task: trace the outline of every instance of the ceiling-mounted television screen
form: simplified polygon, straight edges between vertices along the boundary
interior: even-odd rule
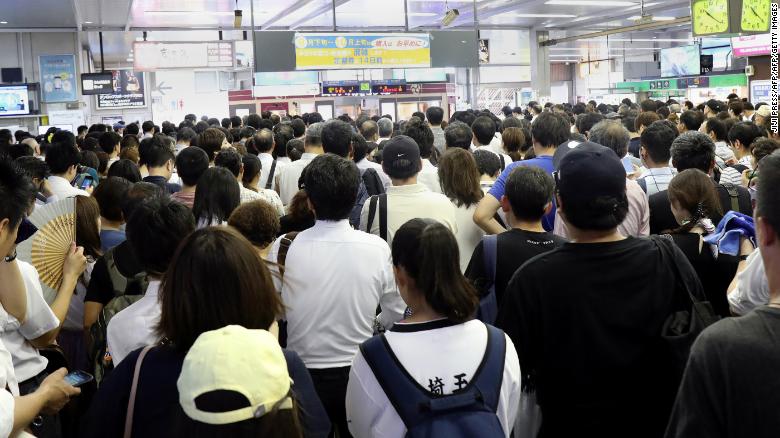
[[[3,86],[0,86],[0,117],[5,116],[11,116],[30,115],[30,107],[28,89],[26,85],[7,85]]]
[[[685,46],[661,49],[661,77],[668,77],[695,76],[700,75],[701,66],[700,65],[700,51],[698,45]]]
[[[81,75],[82,91],[82,95],[91,95],[110,94],[114,92],[114,81],[112,72],[107,72],[103,73],[87,73]]]

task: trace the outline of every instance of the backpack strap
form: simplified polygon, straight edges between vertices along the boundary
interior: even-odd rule
[[[449,395],[435,395],[423,389],[402,366],[390,347],[384,335],[376,336],[363,343],[360,347],[361,353],[372,370],[376,379],[408,430],[435,414],[467,407],[481,402],[495,414],[497,410],[502,383],[506,349],[505,337],[502,331],[486,324],[488,338],[485,354],[472,380],[462,391]]]
[[[280,246],[277,255],[277,263],[279,266],[279,270],[280,276],[283,280],[285,269],[286,258],[290,247],[292,243],[299,233],[300,232],[290,232],[282,237],[280,241]]]
[[[636,180],[638,184],[642,189],[646,194],[647,192],[647,183],[645,179],[643,178],[641,178]]]
[[[378,195],[379,199],[379,206],[380,236],[383,240],[388,241],[387,216],[387,195],[385,192],[384,194]]]
[[[503,155],[504,154],[499,154],[499,156],[501,164],[501,169],[502,171],[505,170],[505,159]]]
[[[730,198],[731,208],[732,211],[738,212],[740,211],[739,204],[739,193],[736,187],[730,183],[726,182],[721,184],[726,190]]]
[[[378,194],[370,197],[369,204],[369,211],[367,221],[366,229],[365,231],[370,234],[376,212],[378,198]]]
[[[265,189],[271,189],[272,187],[275,171],[277,164],[277,160],[273,160],[269,175],[266,184]]]
[[[133,377],[126,414],[124,432],[124,438],[132,438],[132,429],[135,403],[140,375],[141,367],[146,354],[155,346],[151,345],[145,347],[140,353],[137,359],[134,370]]]
[[[489,276],[490,282],[491,285],[495,284],[496,275],[497,253],[497,235],[487,235],[482,238],[483,246],[483,257],[485,273]]]

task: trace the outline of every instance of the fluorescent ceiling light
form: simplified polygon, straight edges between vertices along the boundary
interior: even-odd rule
[[[529,14],[512,13],[508,14],[502,14],[497,16],[499,17],[503,16],[506,17],[529,18],[573,18],[577,17],[576,15],[564,14]]]
[[[576,51],[585,50],[589,49],[587,47],[575,48],[562,48],[550,47],[552,48],[548,48],[548,50],[553,51]]]
[[[6,21],[0,21],[0,24],[8,24],[8,22]]]
[[[660,50],[660,48],[636,48],[632,47],[630,48],[610,47],[609,50],[628,51],[650,50]]]
[[[650,39],[646,38],[642,39],[634,38],[633,39],[623,38],[618,39],[616,38],[610,38],[609,40],[613,42],[692,42],[692,38],[680,39],[662,39],[653,37],[655,38]]]
[[[439,14],[427,12],[411,12],[407,14],[409,15],[407,16],[414,17],[429,17],[436,16]]]
[[[595,17],[589,16],[582,16],[584,17],[580,17],[573,20],[570,22],[577,22],[587,20]]]
[[[230,16],[234,16],[234,11],[209,11],[175,10],[148,10],[143,12],[146,15],[157,16],[180,15],[190,15],[194,14],[203,15]]]
[[[562,54],[558,55],[554,54],[549,55],[550,58],[569,58],[573,56],[576,56],[576,54]]]
[[[131,58],[127,58],[126,61],[129,62],[133,62],[133,59]]]
[[[591,0],[550,0],[544,3],[550,5],[582,6],[617,7],[633,6],[637,4],[636,2],[626,1],[613,1],[609,0],[605,1]]]
[[[654,21],[671,21],[676,19],[676,17],[666,16],[653,16],[652,19]],[[627,19],[627,20],[634,21],[642,19],[642,17],[640,16],[632,16]]]
[[[91,21],[85,21],[84,24],[93,24],[93,22]]]

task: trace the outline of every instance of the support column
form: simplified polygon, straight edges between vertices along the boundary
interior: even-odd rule
[[[536,99],[543,97],[550,97],[551,93],[549,48],[546,46],[539,46],[540,42],[545,41],[549,39],[549,32],[540,30],[531,29],[530,33],[531,49],[531,86],[536,94]]]

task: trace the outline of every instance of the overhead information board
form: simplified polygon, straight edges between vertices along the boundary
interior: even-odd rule
[[[234,50],[233,43],[229,41],[201,42],[172,42],[143,41],[134,43],[134,71],[154,71],[159,69],[198,68],[213,68],[234,67]]]
[[[431,63],[430,37],[428,33],[401,34],[338,33],[297,33],[294,37],[296,70],[391,68],[401,68],[430,67]]]
[[[113,85],[114,85],[113,75],[110,71],[105,73],[86,73],[81,75],[82,89],[82,95],[95,95],[113,93],[114,91]]]

